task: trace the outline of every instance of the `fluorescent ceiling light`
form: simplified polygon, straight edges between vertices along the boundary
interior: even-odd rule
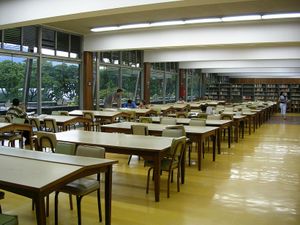
[[[262,16],[262,19],[271,19],[286,18],[296,18],[300,17],[300,13],[286,13],[284,14],[267,14]]]
[[[150,25],[151,27],[162,26],[179,25],[183,25],[184,23],[184,21],[182,20],[178,20],[174,21],[166,21],[156,22],[150,23]]]
[[[150,23],[140,23],[138,24],[134,24],[122,25],[121,24],[120,29],[126,29],[141,28],[145,28],[150,26]]]
[[[255,20],[259,20],[261,19],[261,15],[245,15],[243,16],[237,16],[223,17],[221,18],[223,22],[236,21],[244,21]]]
[[[92,32],[96,32],[111,31],[117,30],[121,29],[117,26],[111,26],[107,27],[103,27],[93,28],[91,30]]]
[[[204,18],[202,19],[193,19],[185,20],[185,24],[190,24],[205,23],[220,22],[222,22],[221,18]]]

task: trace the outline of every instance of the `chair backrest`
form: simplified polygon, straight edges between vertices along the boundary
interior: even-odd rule
[[[59,114],[65,116],[69,116],[69,112],[67,111],[59,111]]]
[[[152,118],[150,117],[139,117],[139,122],[144,123],[152,123]]]
[[[94,118],[94,113],[92,112],[83,112],[83,117],[90,119],[93,121],[94,121],[95,117]]]
[[[169,158],[170,156],[172,159],[172,161],[177,160],[178,160],[178,164],[181,161],[184,153],[185,152],[186,138],[185,136],[181,136],[183,137],[174,138],[172,142],[169,154]],[[170,165],[171,166],[172,162]]]
[[[208,115],[207,119],[210,120],[220,120],[221,119],[221,115],[219,114],[215,114],[211,115]]]
[[[70,155],[75,155],[76,149],[76,145],[75,143],[71,143],[58,141],[56,146],[55,153]]]
[[[233,115],[225,114],[221,114],[221,120],[233,120]]]
[[[144,125],[131,125],[131,133],[135,135],[148,135],[148,127]]]
[[[17,124],[24,124],[25,123],[25,119],[23,118],[19,118],[15,117],[11,119],[13,120],[10,122]]]
[[[172,125],[176,125],[176,118],[168,117],[162,117],[160,123],[163,124]]]
[[[176,125],[172,126],[168,126],[164,128],[162,132],[162,136],[169,137],[177,137],[186,136],[186,133],[183,125]]]
[[[205,113],[198,113],[198,116],[196,117],[203,119],[207,119],[207,116],[209,116]]]
[[[188,113],[186,112],[176,112],[176,118],[187,118]]]
[[[81,156],[97,158],[105,158],[105,149],[102,147],[93,146],[85,145],[79,145],[76,150],[76,154],[77,156]]]
[[[189,123],[190,126],[206,126],[206,120],[205,119],[193,118],[192,118]]]
[[[37,134],[38,150],[42,151],[44,147],[45,149],[50,148],[52,152],[55,152],[55,150],[57,143],[56,135],[54,133],[42,131],[39,131],[35,134]]]
[[[58,111],[53,111],[52,110],[51,115],[60,115],[60,112]]]
[[[44,118],[44,126],[46,131],[55,133],[58,132],[58,128],[56,122],[56,120],[52,118]]]
[[[29,120],[31,125],[38,131],[42,130],[41,129],[41,127],[40,120],[37,118],[30,118],[30,120]]]

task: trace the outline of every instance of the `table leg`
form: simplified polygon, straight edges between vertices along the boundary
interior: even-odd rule
[[[160,164],[160,158],[159,154],[156,154],[155,158],[154,156],[154,183],[155,197],[155,201],[158,202],[160,201],[160,169],[161,171]]]
[[[218,154],[221,154],[221,128],[218,128],[217,133],[217,138],[216,136],[217,140],[218,152]]]
[[[215,134],[211,137],[213,137],[213,161],[215,161],[216,155],[216,131]]]
[[[45,203],[44,196],[38,195],[34,200],[36,207],[36,215],[37,225],[44,225],[46,224],[45,207]]]
[[[107,171],[105,173],[105,225],[111,225],[111,205],[112,187],[112,165],[110,165],[109,167],[108,165]]]
[[[229,125],[228,128],[228,148],[232,147],[231,146],[231,125]]]
[[[199,141],[198,139],[198,169],[200,172],[201,168],[202,153],[203,150],[204,152],[203,145],[202,136]]]
[[[181,165],[181,183],[184,184],[185,180],[185,169],[186,155],[186,150],[185,148],[181,163],[180,167]]]

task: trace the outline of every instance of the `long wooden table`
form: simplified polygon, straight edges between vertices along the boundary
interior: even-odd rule
[[[102,121],[109,121],[111,123],[116,122],[116,118],[121,116],[122,114],[122,112],[115,109],[116,110],[106,111],[88,110],[74,110],[70,112],[69,111],[69,115],[74,116],[83,116],[83,112],[92,112],[97,120]]]
[[[217,132],[220,132],[224,129],[228,129],[228,146],[230,149],[231,143],[231,135],[232,121],[230,120],[206,120],[206,126],[220,127],[219,128],[221,129]],[[176,118],[176,123],[178,124],[189,125],[191,119],[189,118]],[[153,123],[160,123],[161,118],[159,117],[151,117]],[[218,152],[220,155],[221,150],[220,141],[219,139],[217,143],[218,145]],[[221,134],[219,133],[217,137],[221,137]]]
[[[57,126],[58,126],[64,131],[68,130],[70,126],[74,125],[77,123],[81,123],[86,124],[84,123],[89,123],[89,120],[85,118],[83,118],[79,116],[73,116],[55,115],[42,115],[44,114],[40,115],[37,117],[43,124],[44,119],[55,119]]]
[[[131,135],[116,133],[95,132],[78,130],[72,130],[70,131],[56,133],[57,140],[60,141],[69,142],[79,144],[84,144],[89,145],[100,146],[105,148],[106,152],[118,153],[119,154],[138,155],[144,157],[145,159],[149,159],[153,160],[154,164],[154,179],[155,201],[160,201],[160,174],[161,162],[162,158],[166,155],[170,148],[173,139],[165,137],[146,136],[136,135]],[[182,171],[182,182],[184,182],[184,171]]]
[[[217,127],[211,127],[189,126],[184,126],[186,133],[187,137],[191,139],[194,142],[198,143],[198,147],[197,151],[198,155],[198,170],[201,170],[201,163],[203,147],[202,146],[206,138],[211,137],[212,137],[213,143],[213,161],[215,161],[216,156],[215,151],[216,153],[216,140],[218,140],[221,138],[216,138],[218,135],[219,128]],[[145,123],[128,122],[124,122],[122,123],[108,124],[101,127],[102,131],[109,132],[130,133],[131,127],[131,125],[141,124],[147,126],[150,134],[152,135],[156,135],[161,136],[163,129],[165,129],[168,125],[161,124]],[[144,147],[147,144],[143,143]],[[218,145],[220,149],[220,145],[218,144]],[[220,151],[219,148],[218,151]]]
[[[68,183],[82,177],[97,173],[100,171],[105,173],[105,225],[111,225],[111,203],[112,181],[112,165],[118,162],[116,160],[100,159],[85,157],[46,153],[19,149],[0,146],[0,188],[33,199],[36,205],[36,213],[37,225],[45,225],[46,223],[44,197]]]

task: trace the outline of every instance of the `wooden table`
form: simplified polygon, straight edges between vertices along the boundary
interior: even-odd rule
[[[69,129],[70,127],[71,126],[76,124],[77,123],[82,123],[84,124],[90,122],[85,118],[84,118],[77,116],[73,116],[55,115],[43,115],[43,114],[36,117],[41,121],[39,122],[43,123],[44,119],[55,119],[57,126],[61,128],[59,129],[64,131]],[[85,127],[86,129],[86,126]]]
[[[92,112],[97,120],[104,121],[109,121],[111,123],[116,122],[117,117],[120,117],[122,114],[122,112],[116,109],[114,110],[105,111],[87,110],[74,110],[70,112],[69,111],[69,115],[76,116],[83,116],[83,112]]]
[[[22,124],[6,123],[6,122],[4,123],[0,122],[0,133],[3,132],[8,132],[21,131],[25,131],[29,132],[29,141],[31,149],[33,148],[32,133],[33,135],[32,126],[29,124]]]
[[[211,137],[212,137],[213,143],[213,161],[215,161],[216,156],[215,151],[216,153],[216,139],[218,140],[221,138],[216,138],[218,134],[219,128],[217,127],[211,127],[189,126],[184,126],[186,133],[187,137],[191,139],[194,142],[198,143],[198,147],[197,151],[198,155],[198,170],[201,170],[201,163],[203,147],[202,146],[206,138]],[[131,127],[131,125],[137,125],[135,124],[146,125],[148,128],[149,134],[154,135],[161,136],[163,129],[165,129],[168,125],[161,124],[145,123],[128,122],[125,122],[121,123],[109,124],[102,126],[102,131],[109,132],[111,132],[130,133]],[[142,143],[143,146],[146,146],[146,143]]]
[[[121,111],[126,113],[127,111],[130,112],[134,112],[137,118],[143,116],[149,116],[154,114],[158,114],[157,113],[155,110],[151,109],[147,109],[131,108],[122,108],[120,109]]]
[[[98,146],[104,147],[107,153],[108,152],[116,153],[120,154],[137,155],[141,156],[146,159],[154,160],[154,181],[155,197],[155,201],[160,201],[160,175],[161,161],[163,157],[167,154],[171,146],[173,138],[151,136],[131,135],[116,133],[94,132],[78,130],[72,130],[70,131],[56,133],[57,140],[60,141],[69,142],[78,144],[82,144]],[[184,182],[184,177],[185,175],[183,170],[182,178],[182,182]],[[118,122],[113,124],[119,124]]]
[[[0,188],[33,199],[36,206],[36,213],[37,225],[45,225],[46,223],[44,197],[64,186],[66,184],[79,178],[94,174],[100,171],[105,173],[105,225],[111,225],[111,203],[112,181],[112,165],[118,162],[116,160],[100,159],[85,157],[46,153],[12,148],[0,146]]]
[[[226,129],[228,129],[228,146],[230,149],[231,143],[231,135],[232,121],[230,120],[206,120],[206,126],[220,127],[219,134],[217,135],[218,137],[218,142],[217,140],[218,146],[218,152],[220,155],[221,149],[220,141],[221,133],[220,135],[221,130]],[[189,123],[191,119],[189,118],[176,118],[176,123],[178,124],[189,125]],[[160,117],[152,117],[152,122],[155,123],[160,123]]]

